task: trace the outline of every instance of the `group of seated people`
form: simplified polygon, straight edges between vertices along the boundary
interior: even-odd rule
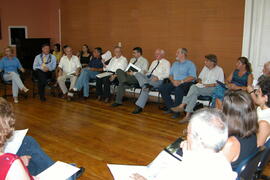
[[[125,71],[128,64],[127,60],[122,54],[120,47],[114,47],[115,56],[107,63],[102,57],[102,48],[95,48],[92,54],[85,44],[79,56],[73,55],[72,48],[68,46],[63,47],[64,54],[59,60],[51,53],[49,45],[43,45],[41,54],[37,55],[34,61],[33,68],[37,74],[40,100],[45,101],[45,89],[48,79],[54,70],[58,67],[57,81],[62,91],[64,98],[72,98],[74,94],[82,90],[85,98],[89,97],[89,79],[96,79],[96,93],[99,100],[109,101],[111,84],[118,82],[118,88],[115,101],[111,106],[116,107],[122,105],[125,89],[137,83],[142,89],[133,113],[140,113],[146,104],[150,90],[157,89],[161,94],[166,106],[166,113],[173,113],[174,117],[179,116],[179,112],[186,112],[186,117],[181,121],[186,123],[189,119],[187,140],[180,145],[183,150],[183,160],[179,165],[166,168],[160,174],[160,179],[198,179],[198,174],[200,179],[236,179],[233,171],[237,169],[240,163],[256,151],[268,141],[270,134],[270,62],[265,63],[262,76],[258,79],[257,88],[253,87],[253,77],[249,61],[244,57],[237,58],[235,70],[224,81],[224,74],[222,68],[217,65],[217,56],[213,54],[206,55],[204,61],[205,65],[198,77],[196,75],[196,66],[192,61],[187,59],[187,48],[179,48],[176,53],[176,60],[171,67],[169,61],[165,59],[165,51],[159,48],[155,52],[155,59],[148,68],[148,62],[142,55],[142,49],[138,47],[133,49],[133,57],[129,62],[140,68],[139,72]],[[26,176],[28,180],[52,164],[53,162],[42,150],[33,138],[27,136],[17,155],[4,153],[4,146],[7,139],[13,132],[15,121],[11,105],[5,100],[0,98],[0,141],[0,164],[3,164],[0,175],[7,179]],[[27,93],[28,89],[23,84],[18,74],[18,69],[24,71],[18,59],[13,56],[12,48],[8,47],[5,51],[5,56],[0,62],[0,69],[4,71],[3,77],[7,80],[12,80],[14,102],[18,102],[18,90]],[[203,109],[196,112],[192,115],[198,95],[212,96],[212,109]],[[100,79],[96,76],[105,70],[113,73]],[[132,178],[138,180],[146,178],[139,174],[133,174]],[[68,90],[65,83],[66,79],[70,79],[70,86]],[[173,92],[175,99],[170,96]],[[84,63],[79,61],[84,58]],[[164,82],[167,77],[169,82]],[[191,173],[197,171],[202,173]]]
[[[143,54],[142,48],[136,47],[132,50],[133,56],[128,63],[127,59],[123,56],[121,47],[115,47],[113,52],[115,56],[108,60],[104,58],[102,48],[97,47],[91,52],[86,44],[82,45],[82,50],[75,56],[71,47],[67,45],[63,47],[63,54],[59,44],[55,44],[53,54],[50,53],[50,47],[47,43],[42,46],[42,52],[36,56],[33,64],[33,68],[38,80],[38,92],[41,101],[46,101],[45,94],[45,88],[48,84],[48,79],[52,77],[52,73],[56,73],[56,79],[64,98],[71,100],[77,92],[83,91],[83,96],[86,100],[89,96],[89,80],[96,80],[96,95],[98,100],[102,100],[109,102],[111,95],[111,85],[117,85],[116,97],[112,107],[123,105],[123,97],[127,88],[136,87],[140,87],[142,90],[135,104],[134,114],[141,113],[147,102],[151,90],[158,91],[165,103],[164,111],[168,114],[172,114],[173,119],[179,117],[181,112],[185,112],[186,116],[179,123],[186,123],[193,112],[198,96],[212,96],[212,107],[221,108],[222,101],[226,90],[243,90],[248,91],[248,87],[253,85],[253,77],[250,63],[246,57],[239,57],[236,61],[235,69],[224,81],[224,73],[222,68],[218,64],[218,60],[217,56],[213,54],[209,54],[204,57],[204,66],[197,79],[196,70],[196,66],[192,61],[188,59],[188,50],[185,48],[179,48],[176,52],[176,59],[171,66],[169,61],[165,59],[165,51],[162,49],[156,49],[154,53],[154,59],[148,69],[149,64],[148,60],[142,56]],[[18,91],[29,92],[22,82],[18,73],[18,69],[23,72],[25,72],[19,61],[13,54],[11,46],[5,49],[5,55],[0,62],[0,70],[4,71],[4,80],[12,80],[12,87],[14,102],[18,104]],[[270,62],[266,62],[263,72],[264,76],[270,76]],[[129,64],[135,65],[140,71],[126,70]],[[111,72],[105,76],[98,77],[102,72]],[[66,81],[68,78],[70,82],[69,88],[67,88]],[[171,97],[174,93],[174,99]]]

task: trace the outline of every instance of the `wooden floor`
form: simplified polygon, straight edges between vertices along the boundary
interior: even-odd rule
[[[30,128],[28,134],[34,137],[41,145],[45,152],[55,160],[75,163],[86,168],[86,173],[79,179],[86,180],[113,179],[106,165],[108,163],[124,164],[145,165],[151,162],[160,151],[181,135],[183,130],[187,126],[178,124],[177,120],[171,119],[169,115],[165,115],[162,111],[158,110],[158,105],[152,102],[146,107],[144,112],[138,115],[134,115],[130,112],[135,108],[131,100],[125,101],[125,106],[114,108],[108,104],[95,100],[93,96],[87,101],[82,100],[73,102],[68,102],[62,99],[48,96],[47,102],[43,103],[37,98],[30,97],[26,100],[22,99],[18,104],[14,104],[14,108],[16,113],[16,129]],[[11,98],[7,99],[12,102]]]

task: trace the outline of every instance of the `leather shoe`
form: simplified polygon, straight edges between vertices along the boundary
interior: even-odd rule
[[[115,107],[117,107],[123,105],[118,103],[114,103],[110,106]]]
[[[85,168],[83,167],[78,168],[81,169],[75,174],[76,178],[77,179],[82,176],[82,175],[85,171]]]
[[[138,106],[136,106],[135,110],[131,113],[136,114],[138,114],[142,112],[142,108]]]

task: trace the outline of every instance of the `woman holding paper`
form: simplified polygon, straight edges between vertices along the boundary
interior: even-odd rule
[[[7,101],[2,98],[0,98],[0,149],[0,179],[7,180],[32,180],[34,179],[30,174],[28,170],[21,159],[16,155],[8,153],[3,153],[4,151],[4,145],[6,141],[12,134],[14,130],[15,123],[14,114],[11,106]]]

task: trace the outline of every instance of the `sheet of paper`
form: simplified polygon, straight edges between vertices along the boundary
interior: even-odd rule
[[[114,178],[114,180],[131,180],[130,176],[133,174],[137,173],[147,178],[147,180],[151,180],[148,175],[148,167],[146,166],[127,165],[126,165],[108,164],[107,165],[111,172]]]
[[[206,86],[202,85],[204,84],[198,83],[195,85],[199,88],[204,88]]]
[[[42,172],[38,175],[36,176],[40,179],[38,180],[51,180],[55,179],[60,180],[65,180],[70,177],[78,171],[79,171],[79,168],[73,166],[69,164],[62,162],[58,161],[51,166]]]
[[[76,73],[76,71],[72,71],[72,72],[66,74],[69,75],[75,75]]]
[[[159,154],[148,166],[148,173],[149,177],[154,178],[158,177],[159,173],[163,171],[163,170],[167,168],[172,167],[175,165],[173,164],[178,164],[182,162],[180,161],[167,152],[163,150],[163,151],[159,153]]]
[[[10,153],[15,154],[17,153],[22,143],[22,142],[28,131],[28,129],[23,129],[25,130],[18,130],[14,131],[13,135],[9,138],[5,144],[4,148],[4,152],[6,153]]]

